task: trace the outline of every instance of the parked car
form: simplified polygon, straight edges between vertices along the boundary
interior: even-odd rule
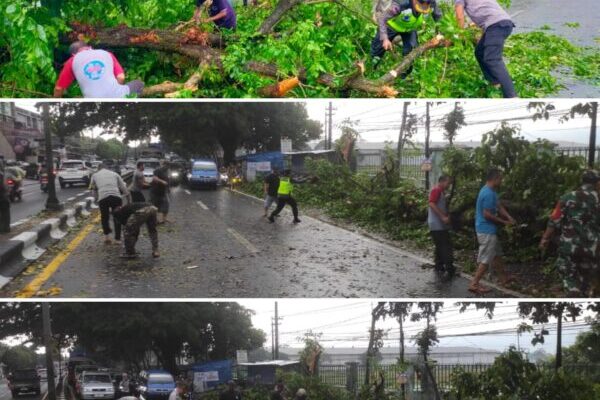
[[[36,369],[30,368],[32,369],[25,369],[15,370],[9,377],[9,381],[8,386],[11,392],[13,398],[15,398],[19,395],[25,393],[34,393],[39,395],[41,392],[40,378]]]
[[[155,158],[141,158],[136,161],[138,162],[142,162],[144,165],[144,178],[146,183],[150,183],[151,182],[153,178],[154,170],[160,167],[160,160],[159,160]]]
[[[141,372],[139,382],[140,386],[138,388],[143,397],[148,400],[156,400],[168,398],[169,394],[175,389],[175,381],[173,377],[169,372],[162,370],[150,370],[152,371]]]
[[[206,160],[194,160],[191,169],[187,176],[188,185],[193,188],[196,187],[209,187],[213,189],[216,189],[219,183],[220,178],[220,174],[216,164],[214,161]]]
[[[64,160],[61,164],[57,172],[58,180],[61,188],[65,188],[67,185],[71,186],[74,184],[80,184],[89,185],[93,170],[90,163],[80,160]]]
[[[111,375],[108,371],[85,371],[81,373],[80,382],[80,387],[78,392],[79,396],[82,400],[107,399],[113,400],[115,397],[115,390]]]

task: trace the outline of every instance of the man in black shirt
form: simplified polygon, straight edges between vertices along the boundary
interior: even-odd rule
[[[278,169],[274,167],[271,173],[265,177],[264,182],[263,188],[265,196],[264,203],[264,217],[268,217],[268,211],[272,204],[277,202],[278,190],[280,181]]]
[[[168,197],[169,187],[169,175],[168,168],[164,159],[159,167],[153,171],[153,179],[150,185],[150,198],[151,202],[158,210],[159,215],[162,215],[162,218],[158,218],[158,223],[161,224],[167,222],[167,217],[169,210],[169,201]]]
[[[146,224],[148,232],[152,245],[152,255],[157,259],[160,255],[158,251],[158,235],[156,227],[157,223],[157,209],[152,204],[146,203],[130,203],[124,206],[118,207],[113,211],[113,218],[124,226],[124,239],[125,251],[124,258],[136,258],[139,254],[134,250],[139,236],[141,225]]]

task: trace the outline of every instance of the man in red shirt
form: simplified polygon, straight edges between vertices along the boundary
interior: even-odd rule
[[[428,201],[429,205],[428,210],[428,224],[435,247],[435,269],[439,272],[446,272],[451,278],[455,273],[455,268],[453,264],[453,248],[449,231],[450,226],[450,222],[445,193],[452,183],[452,178],[448,176],[444,175],[439,178],[438,184],[431,190]]]
[[[145,84],[141,81],[136,80],[126,83],[124,70],[114,55],[107,51],[93,48],[83,41],[76,41],[68,48],[71,56],[64,65],[54,89],[54,97],[61,97],[75,79],[77,81],[85,98],[124,98],[132,94],[141,95]]]

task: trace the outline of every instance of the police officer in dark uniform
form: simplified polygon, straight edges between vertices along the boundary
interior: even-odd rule
[[[293,188],[293,184],[291,176],[291,170],[288,169],[284,171],[284,175],[280,177],[277,200],[277,207],[271,214],[268,218],[271,223],[275,223],[275,217],[282,211],[286,204],[289,204],[292,208],[292,210],[294,217],[293,223],[297,224],[302,221],[298,218],[298,209],[296,200],[292,196]]]
[[[423,26],[427,15],[432,14],[434,21],[440,20],[442,13],[438,6],[436,0],[392,0],[392,4],[385,10],[377,14],[378,29],[371,45],[371,56],[376,67],[379,64],[386,51],[392,50],[393,46],[393,40],[400,34],[403,46],[402,54],[405,56],[418,46],[418,39],[417,30]],[[409,74],[412,68],[405,73],[403,77]]]

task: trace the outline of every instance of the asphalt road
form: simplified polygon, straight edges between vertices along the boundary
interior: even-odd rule
[[[33,216],[42,211],[45,207],[47,196],[40,188],[39,182],[35,180],[25,180],[22,190],[23,190],[23,199],[22,201],[11,204],[11,222],[14,224]],[[57,196],[60,201],[65,201],[74,197],[78,196],[82,198],[85,197],[81,194],[86,192],[87,187],[83,185],[78,185],[61,189],[57,183]]]
[[[566,3],[562,0],[513,0],[509,11],[516,25],[515,32],[526,32],[538,29],[546,25],[552,28],[547,32],[566,38],[575,45],[587,47],[598,47],[600,35],[600,13],[598,9],[599,4],[598,0],[580,0]],[[600,97],[600,87],[575,79],[566,77],[561,79],[564,87],[555,97],[574,97],[579,98]],[[579,27],[569,27],[570,23],[578,23]]]
[[[215,191],[190,191],[176,187],[172,193],[171,222],[159,228],[161,258],[153,260],[149,241],[143,229],[137,248],[142,257],[134,261],[122,260],[120,246],[103,244],[99,225],[95,227],[51,274],[41,266],[50,264],[51,256],[39,260],[37,273],[18,277],[0,292],[0,297],[14,296],[33,280],[39,284],[40,276],[46,276],[40,290],[59,289],[62,297],[175,297],[179,298],[242,297],[469,297],[466,278],[456,277],[448,282],[441,279],[430,269],[422,268],[424,260],[396,248],[314,219],[300,215],[303,223],[293,226],[291,214],[287,209],[273,225],[262,217],[262,206],[255,199],[223,189]],[[497,293],[490,293],[496,297],[502,297]]]
[[[47,382],[42,380],[41,385],[41,395],[29,394],[18,396],[18,400],[39,400],[45,397],[47,389]],[[0,400],[11,400],[13,399],[10,391],[5,381],[0,381]]]

